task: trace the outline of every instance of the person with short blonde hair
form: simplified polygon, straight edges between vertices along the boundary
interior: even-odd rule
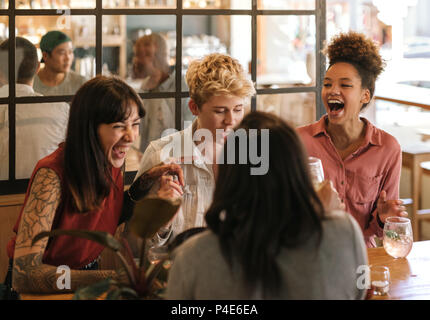
[[[235,59],[229,56],[217,53],[207,55],[204,59],[198,60],[194,60],[189,66],[186,76],[186,81],[189,87],[190,96],[199,107],[207,102],[212,96],[219,95],[229,95],[246,98],[249,98],[255,94],[255,89],[240,63]]]
[[[171,238],[171,233],[175,235],[190,228],[205,226],[204,213],[211,203],[217,172],[216,166],[217,152],[223,146],[225,137],[240,123],[244,116],[245,107],[249,102],[249,98],[256,93],[253,84],[248,78],[238,60],[224,54],[213,53],[191,63],[186,74],[186,79],[190,92],[189,108],[196,119],[183,131],[177,132],[150,143],[143,156],[137,178],[149,168],[157,164],[170,159],[180,160],[185,182],[182,207],[174,219],[168,235],[164,240]],[[209,140],[207,135],[211,135]]]

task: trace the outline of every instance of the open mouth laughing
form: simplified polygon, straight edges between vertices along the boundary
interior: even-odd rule
[[[330,110],[329,114],[332,116],[339,116],[343,113],[344,107],[345,105],[343,101],[336,99],[328,99],[327,104]]]
[[[344,103],[342,101],[334,99],[329,99],[328,101],[328,105],[330,109],[330,111],[336,111],[340,110],[344,108]]]

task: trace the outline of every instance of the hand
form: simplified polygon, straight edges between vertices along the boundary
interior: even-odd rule
[[[321,185],[317,192],[317,194],[323,206],[326,213],[330,213],[331,211],[338,210],[343,210],[345,209],[345,205],[341,200],[338,194],[338,193],[334,187],[331,180],[324,180]]]
[[[144,78],[143,66],[140,64],[139,63],[136,58],[133,58],[132,65],[132,77],[136,79],[143,78]]]
[[[154,180],[156,180],[165,175],[177,176],[178,177],[178,181],[181,186],[184,186],[184,180],[183,173],[182,169],[179,164],[175,163],[160,163],[147,171],[141,177],[145,176]]]
[[[160,179],[160,188],[157,193],[157,195],[161,198],[168,199],[172,199],[177,198],[182,196],[183,192],[181,187],[178,182],[173,178],[177,176],[167,175],[163,175]]]
[[[408,215],[404,206],[402,206],[403,202],[402,200],[387,200],[386,197],[386,192],[384,189],[380,194],[377,204],[377,213],[382,223],[385,223],[385,220],[389,217],[394,216],[407,217]]]

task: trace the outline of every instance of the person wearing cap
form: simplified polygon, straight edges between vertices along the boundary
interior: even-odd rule
[[[42,62],[44,63],[44,67],[38,73],[34,81],[34,90],[45,95],[74,95],[78,88],[88,79],[70,70],[74,59],[73,48],[71,38],[61,31],[50,31],[42,37],[40,44],[40,48],[42,52]]]

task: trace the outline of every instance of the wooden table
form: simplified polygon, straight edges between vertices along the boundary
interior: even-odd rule
[[[21,300],[72,300],[74,294],[73,293],[70,293],[66,294],[20,294]]]
[[[430,241],[413,242],[413,247],[407,258],[401,259],[394,259],[386,253],[383,247],[368,249],[368,255],[369,265],[378,265],[387,266],[390,270],[391,282],[388,296],[376,297],[372,297],[372,299],[379,300],[416,300],[421,299],[430,300]],[[21,294],[21,300],[71,300],[74,294]]]
[[[387,266],[390,270],[391,282],[388,296],[376,297],[372,297],[372,299],[379,300],[413,300],[430,299],[430,241],[421,241],[419,242],[414,242],[410,253],[405,259],[395,259],[388,255],[382,247],[378,248],[369,248],[368,253],[369,265],[380,265]]]

